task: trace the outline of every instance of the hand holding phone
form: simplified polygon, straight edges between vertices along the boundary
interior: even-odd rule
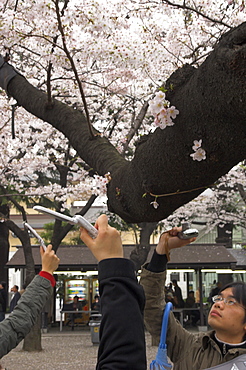
[[[28,229],[39,242],[41,246],[42,246],[44,251],[46,251],[46,245],[44,241],[38,233],[25,221],[23,223],[25,228]]]
[[[81,226],[87,230],[89,234],[92,238],[96,238],[98,234],[98,230],[88,221],[82,216],[80,215],[76,215],[72,217],[63,214],[49,209],[41,206],[35,206],[32,208],[43,213],[49,214],[49,215],[54,217],[62,221],[68,222],[68,223],[72,224],[76,224],[80,226]]]

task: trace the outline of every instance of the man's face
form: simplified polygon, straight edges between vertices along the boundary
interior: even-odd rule
[[[14,285],[11,289],[11,292],[17,292],[17,290],[15,286]]]
[[[208,317],[208,323],[216,332],[217,338],[225,342],[232,343],[238,343],[242,342],[246,332],[245,314],[246,312],[244,308],[240,304],[236,303],[232,305],[227,305],[224,301],[220,301],[213,304]],[[235,300],[233,293],[232,288],[228,288],[221,292],[220,297],[230,300]]]

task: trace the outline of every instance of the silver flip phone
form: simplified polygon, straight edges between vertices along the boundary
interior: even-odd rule
[[[33,235],[39,242],[41,246],[42,246],[44,251],[46,251],[46,245],[44,241],[38,233],[25,221],[23,223],[25,228],[29,229]]]
[[[182,224],[182,231],[178,233],[178,237],[181,239],[189,239],[195,237],[197,237],[199,233],[197,229],[194,229],[190,228],[190,224],[187,222]]]
[[[81,226],[87,230],[89,234],[92,238],[96,238],[98,234],[98,230],[88,221],[82,216],[80,215],[76,215],[72,217],[63,214],[49,209],[41,206],[34,206],[33,209],[50,215],[62,221],[68,222],[68,223]]]

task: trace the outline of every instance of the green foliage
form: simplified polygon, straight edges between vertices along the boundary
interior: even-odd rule
[[[164,93],[165,93],[169,90],[165,89],[163,86],[159,88],[159,91],[163,92]]]
[[[43,229],[44,227],[44,231],[40,233],[41,238],[42,237],[46,244],[49,244],[51,241],[54,229],[54,222],[52,222],[50,223],[44,224]]]
[[[44,231],[40,233],[40,235],[43,239],[46,244],[49,244],[51,241],[54,231],[54,222],[52,222],[50,223],[44,224],[43,229],[44,227]],[[62,245],[66,245],[68,243],[62,242],[61,243]],[[62,226],[64,226],[68,223],[63,222],[65,223],[62,223]],[[38,244],[38,241],[35,243]]]

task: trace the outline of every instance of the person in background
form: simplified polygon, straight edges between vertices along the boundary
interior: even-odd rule
[[[192,310],[188,311],[189,310],[183,312],[191,319],[191,321],[192,325],[195,326],[200,318],[200,312],[197,310]],[[194,291],[192,290],[188,292],[188,296],[185,301],[185,308],[196,308],[196,304],[195,300]]]
[[[195,302],[197,305],[200,304],[200,289],[198,286],[195,293]]]
[[[26,286],[25,282],[22,286],[22,289],[20,291],[20,295],[21,295],[25,292]]]
[[[40,250],[42,262],[42,269],[39,274],[35,276],[22,295],[13,311],[4,321],[0,322],[0,359],[18,345],[30,331],[39,316],[46,301],[52,294],[55,281],[53,273],[58,267],[60,260],[52,249],[52,245],[48,245],[45,253],[41,246]]]
[[[20,294],[18,285],[14,285],[11,289],[11,293],[12,292],[14,293],[11,299],[10,304],[10,312],[12,312],[21,296],[21,294]]]
[[[167,339],[167,354],[173,364],[173,370],[203,370],[226,362],[232,360],[236,363],[237,357],[246,353],[246,283],[242,282],[232,282],[223,287],[216,296],[212,298],[213,304],[208,316],[208,323],[213,330],[207,332],[193,333],[186,331],[182,326],[175,318],[172,312],[170,312],[168,324]],[[140,284],[144,287],[146,299],[145,312],[145,322],[147,330],[151,333],[154,344],[159,345],[163,311],[165,305],[163,289],[166,278],[166,265],[170,257],[170,250],[174,248],[178,248],[185,245],[185,241],[178,238],[177,234],[180,228],[175,228],[161,236],[158,244],[150,262],[143,267],[141,277]],[[192,242],[196,238],[187,241]]]
[[[92,304],[91,306],[91,310],[97,312],[95,313],[99,313],[100,311],[100,298],[98,294],[97,293],[94,297],[94,301],[95,300]]]
[[[174,292],[177,300],[178,308],[183,308],[185,303],[183,299],[181,288],[179,287],[176,279],[172,280],[172,281],[174,288]]]
[[[73,297],[73,302],[68,305],[71,306],[72,311],[81,311],[83,307],[82,303],[83,302],[79,301],[79,297],[77,295]],[[82,317],[82,314],[80,313],[69,313],[69,319],[66,325],[69,325],[71,322],[71,329],[74,330],[75,320],[78,318]]]
[[[177,298],[178,297],[174,296],[172,292],[167,292],[167,295],[166,293],[165,298],[166,302],[171,302],[173,304],[173,308],[178,308],[178,305]]]
[[[0,322],[4,320],[5,319],[5,315],[7,306],[8,294],[6,288],[6,282],[2,281],[0,283]]]

